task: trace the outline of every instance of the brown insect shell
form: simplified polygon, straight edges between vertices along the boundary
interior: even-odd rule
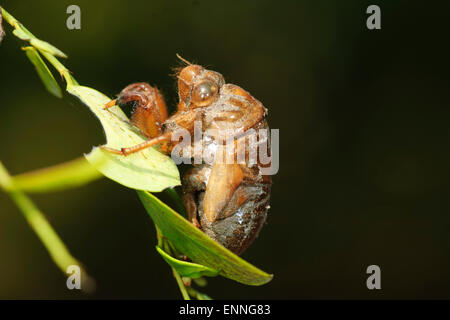
[[[218,92],[221,86],[225,83],[223,76],[219,73],[213,71],[207,70],[202,67],[198,65],[191,65],[182,69],[178,76],[178,90],[180,102],[177,110],[183,110],[188,108],[192,109],[209,105],[215,101],[215,99],[206,104],[196,104],[193,100],[193,90],[199,85],[203,82],[208,80],[217,85]],[[215,98],[219,95],[217,93]]]
[[[203,206],[204,192],[199,193],[198,198],[198,217],[201,230],[207,235],[228,249],[239,255],[244,252],[257,237],[266,220],[269,207],[270,193],[271,187],[270,183],[262,184],[253,182],[243,191],[249,196],[250,200],[246,201],[238,207],[236,211],[231,215],[223,219],[218,219],[212,222],[207,219],[203,210]],[[238,200],[232,199],[231,202]]]
[[[124,89],[124,90],[137,92],[141,91],[145,94],[139,95],[142,107],[134,109],[131,122],[136,126],[148,137],[156,137],[162,133],[161,128],[162,123],[167,119],[167,109],[164,98],[156,88],[151,87],[147,84],[138,83]],[[134,99],[136,95],[131,94],[129,99]],[[120,105],[126,101],[120,101]]]
[[[190,65],[180,72],[178,79],[180,101],[178,112],[168,119],[164,124],[164,131],[175,131],[181,127],[193,133],[194,120],[201,120],[203,132],[209,129],[216,129],[220,137],[202,137],[202,149],[194,149],[194,141],[182,151],[192,156],[201,158],[205,154],[216,154],[219,144],[230,131],[239,136],[249,129],[268,128],[265,118],[266,110],[261,103],[251,96],[248,92],[233,84],[225,84],[222,76],[215,72],[206,70],[200,66]],[[185,192],[184,200],[186,207],[195,210],[200,229],[213,239],[239,255],[254,241],[266,219],[270,195],[271,180],[269,176],[262,176],[257,165],[249,167],[245,164],[241,165],[245,177],[240,192],[232,197],[224,210],[213,219],[208,219],[203,209],[203,202],[205,193],[212,167],[211,163],[196,166],[202,170],[193,172],[187,172],[183,180],[183,190],[197,189],[196,196],[194,200],[189,192]],[[218,88],[218,93],[213,102],[207,106],[198,106],[192,99],[191,94],[196,85],[206,79],[216,81]],[[219,194],[225,190],[216,189],[212,186],[213,191]],[[200,150],[202,154],[194,154],[194,150]],[[246,150],[246,160],[248,160],[248,150]]]
[[[248,93],[239,87],[232,84],[225,84],[220,89],[217,100],[209,106],[205,107],[193,107],[191,103],[189,108],[185,108],[185,103],[182,101],[178,112],[165,121],[163,126],[164,132],[175,131],[181,129],[185,129],[191,133],[191,145],[187,145],[182,150],[183,154],[190,154],[192,158],[201,159],[204,154],[215,154],[219,144],[230,138],[230,133],[236,137],[240,136],[250,129],[264,128],[261,124],[265,118],[266,110],[259,101],[255,99]],[[202,148],[194,148],[194,121],[200,121],[202,130]],[[214,129],[215,136],[204,135],[209,129]],[[180,141],[171,142],[175,146]],[[248,147],[245,154],[248,156]]]

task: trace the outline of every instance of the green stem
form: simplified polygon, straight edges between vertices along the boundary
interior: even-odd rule
[[[20,29],[26,33],[30,38],[35,38],[35,36],[28,30],[16,19],[3,8],[5,7],[2,7],[2,14],[5,20],[6,21],[12,26],[16,29]]]
[[[191,287],[189,288],[187,288],[188,293],[194,298],[196,298],[198,300],[212,300],[212,298],[205,294],[199,292]]]
[[[55,56],[55,55],[63,57],[66,57],[66,55],[58,49],[48,43],[37,38],[16,19],[8,12],[2,7],[2,14],[4,18],[15,30],[14,34],[22,40],[29,41],[31,45],[37,49],[53,66],[60,74],[65,80],[68,86],[79,84],[72,76],[69,71]]]
[[[191,300],[189,294],[185,285],[179,273],[173,268],[171,268],[173,273],[174,278],[175,278],[179,288],[184,300]],[[155,226],[157,234],[158,246],[168,253],[168,254],[172,254],[170,244],[168,240],[164,239],[163,235],[161,231],[157,226],[155,223]]]
[[[191,300],[189,295],[183,282],[178,272],[173,268],[172,267],[173,274],[176,280],[180,290],[185,301],[186,300]]]
[[[26,220],[42,242],[46,248],[55,264],[60,268],[63,273],[66,273],[68,266],[72,265],[76,265],[81,267],[81,263],[72,256],[63,242],[48,222],[43,214],[23,192],[15,188],[11,177],[1,162],[0,163],[0,184],[11,197],[22,212]],[[84,271],[83,273],[84,277],[83,276],[84,281],[89,279]]]
[[[14,184],[14,188],[19,189],[25,192],[32,192],[39,193],[65,190],[81,186],[98,179],[104,177],[100,172],[83,157],[81,157],[74,160],[60,164],[17,175],[12,177]],[[95,164],[100,166],[102,162],[98,161]]]
[[[42,55],[47,59],[66,81],[68,87],[72,85],[78,85],[78,83],[72,75],[71,75],[69,70],[53,55],[45,51],[41,50],[39,50]]]

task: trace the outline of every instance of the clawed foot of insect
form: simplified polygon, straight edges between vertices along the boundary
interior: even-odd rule
[[[201,226],[197,218],[195,217],[194,216],[191,220],[191,222],[196,228],[201,229]]]
[[[121,155],[123,156],[127,156],[128,154],[125,149],[126,148],[121,148],[120,150],[104,146],[101,146],[101,150],[102,149],[113,154]],[[103,108],[105,110],[106,110],[116,105],[117,103],[117,99],[114,99],[107,103]]]
[[[116,105],[117,103],[117,99],[113,99],[115,100],[112,100],[105,105],[103,109],[106,110]]]

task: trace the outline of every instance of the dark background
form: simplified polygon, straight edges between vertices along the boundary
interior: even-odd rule
[[[270,215],[259,237],[243,257],[262,269],[275,274],[273,281],[263,287],[249,287],[220,277],[211,279],[205,291],[215,298],[287,298],[450,298],[449,132],[448,32],[449,4],[444,2],[406,1],[75,1],[14,1],[0,3],[37,36],[55,45],[70,56],[64,63],[81,83],[113,96],[130,82],[147,81],[160,87],[173,109],[177,96],[171,68],[180,65],[174,53],[222,73],[227,81],[242,86],[268,107],[270,127],[280,129],[280,171],[274,178]],[[64,276],[52,262],[43,246],[9,198],[0,192],[0,298],[182,298],[168,267],[154,249],[156,233],[135,192],[104,178],[78,189],[32,197],[73,253],[97,280],[98,289],[92,296],[67,290]],[[25,44],[13,36],[8,24],[6,37],[0,47],[0,160],[14,174],[74,159],[105,142],[101,126],[87,108],[67,94],[60,100],[48,94],[19,46]],[[379,4],[382,12],[382,30],[371,31],[366,28],[366,9],[369,4]],[[66,27],[66,9],[71,3],[81,6],[82,29],[70,31]],[[372,264],[380,265],[382,290],[369,291],[366,287],[366,267]]]

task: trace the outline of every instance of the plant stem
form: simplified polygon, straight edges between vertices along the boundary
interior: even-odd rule
[[[35,232],[46,248],[55,264],[60,268],[63,273],[66,273],[68,265],[78,265],[81,269],[81,263],[72,256],[63,242],[54,230],[43,214],[23,192],[15,188],[13,180],[1,162],[0,163],[0,184],[11,197],[22,212],[29,225]],[[85,285],[86,284],[91,281],[85,272],[83,272]]]
[[[178,272],[173,268],[172,267],[173,274],[176,280],[180,290],[185,301],[186,300],[191,300],[189,295],[183,282]]]
[[[78,85],[78,83],[72,75],[71,75],[69,70],[53,55],[45,51],[39,50],[42,55],[47,59],[60,74],[65,80],[67,84],[67,86],[74,85]]]
[[[174,278],[175,278],[179,288],[184,300],[191,300],[189,294],[183,281],[181,278],[180,274],[173,268],[171,268],[173,273]],[[169,254],[172,254],[170,246],[170,244],[166,238],[165,240],[161,231],[157,226],[155,223],[155,225],[157,236],[158,246]]]
[[[14,182],[14,187],[22,191],[32,193],[30,192],[40,193],[65,190],[81,186],[98,179],[104,177],[97,169],[87,161],[85,157],[81,157],[71,161],[48,167],[28,172],[13,176],[12,179]],[[101,161],[95,164],[101,165]]]
[[[69,71],[55,56],[55,54],[63,57],[67,57],[59,50],[48,43],[37,38],[16,19],[2,7],[2,14],[4,18],[11,26],[15,28],[15,35],[23,40],[29,41],[31,45],[35,47],[53,66],[60,74],[65,80],[68,86],[73,85],[78,85],[78,82],[72,76]]]
[[[34,38],[35,36],[29,31],[17,20],[2,7],[2,15],[7,22],[16,29],[22,29],[30,38]]]

